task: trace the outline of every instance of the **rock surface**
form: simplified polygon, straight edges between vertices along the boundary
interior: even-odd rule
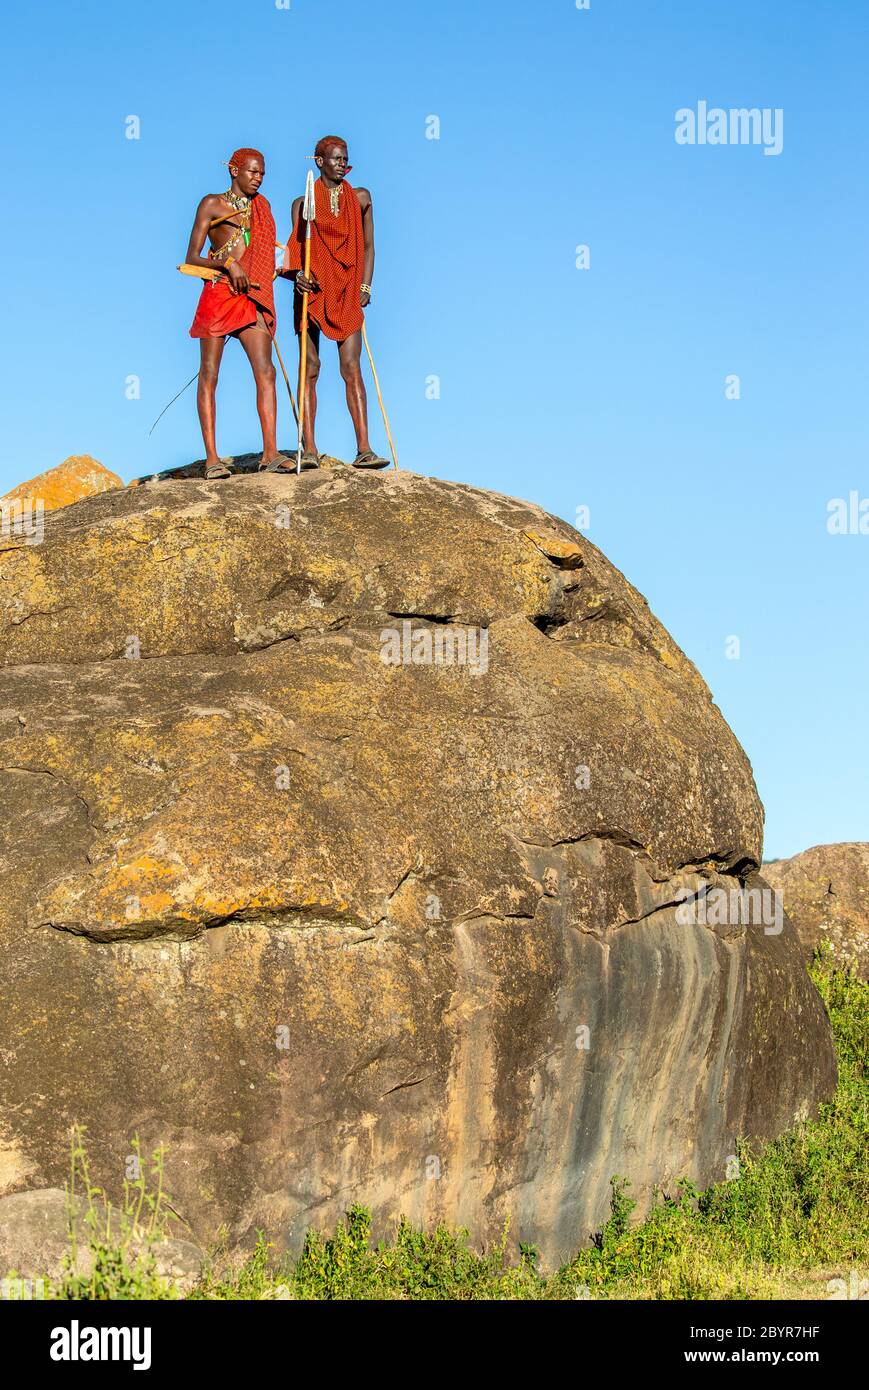
[[[205,460],[201,459],[186,464],[144,475],[130,481],[128,487],[137,487],[158,481],[181,480],[189,479],[204,480],[205,470]],[[222,456],[223,462],[231,466],[234,474],[250,475],[259,473],[262,456],[261,451],[232,456]],[[321,454],[319,466],[321,470],[334,468],[349,467],[350,465],[330,455]],[[288,443],[280,448],[280,452],[293,461],[296,457],[296,444]]]
[[[2,500],[6,502],[13,500],[41,502],[45,512],[65,507],[83,498],[123,487],[122,479],[89,456],[70,456],[60,464],[15,487]]]
[[[869,843],[855,842],[816,846],[785,860],[774,861],[763,866],[764,878],[781,894],[785,909],[796,929],[808,959],[823,940],[829,941],[834,960],[842,966],[853,967],[862,978],[869,978]]]
[[[263,474],[215,483],[167,480],[93,498],[47,519],[45,542],[0,553],[0,851],[5,891],[0,906],[0,1192],[63,1181],[68,1125],[86,1124],[95,1179],[117,1190],[132,1137],[167,1147],[167,1190],[202,1244],[225,1222],[234,1245],[252,1245],[258,1226],[278,1245],[298,1249],[307,1226],[329,1227],[357,1199],[371,1206],[380,1233],[396,1218],[467,1225],[477,1241],[495,1237],[509,1214],[513,1239],[537,1243],[547,1264],[571,1255],[607,1218],[611,1175],[627,1175],[642,1203],[656,1183],[721,1179],[738,1136],[772,1137],[830,1093],[836,1076],[828,1023],[790,925],[775,935],[754,924],[680,925],[677,904],[701,880],[730,890],[758,882],[763,817],[748,762],[698,674],[627,581],[585,537],[530,504],[405,472],[368,475],[340,466],[294,478]]]

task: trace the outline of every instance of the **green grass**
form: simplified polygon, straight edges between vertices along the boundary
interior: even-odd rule
[[[867,1170],[867,1116],[869,1112],[869,985],[833,968],[828,952],[810,970],[827,1008],[835,1036],[839,1070],[838,1090],[816,1119],[799,1125],[759,1152],[740,1144],[738,1176],[700,1192],[686,1180],[671,1194],[659,1194],[643,1222],[634,1221],[629,1182],[613,1177],[610,1216],[594,1243],[554,1275],[539,1274],[535,1249],[521,1246],[518,1261],[508,1255],[508,1230],[493,1248],[481,1253],[470,1248],[468,1233],[440,1227],[427,1233],[400,1222],[392,1238],[372,1246],[369,1211],[353,1206],[331,1235],[310,1231],[299,1259],[276,1261],[263,1238],[242,1268],[225,1268],[219,1258],[188,1297],[203,1299],[565,1299],[588,1298],[730,1299],[826,1296],[826,1280],[854,1269],[865,1278],[869,1247],[869,1174]],[[56,1297],[97,1298],[173,1297],[176,1292],[158,1280],[148,1256],[149,1244],[162,1230],[162,1196],[155,1202],[139,1184],[124,1199],[128,1211],[150,1210],[150,1232],[130,1266],[130,1220],[125,1245],[114,1243],[99,1226],[90,1231],[98,1258],[89,1280],[71,1273],[53,1289]]]

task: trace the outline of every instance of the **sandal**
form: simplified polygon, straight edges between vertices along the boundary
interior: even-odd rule
[[[362,452],[358,452],[356,458],[352,461],[352,466],[356,468],[360,468],[381,469],[389,466],[389,460],[378,456],[370,449],[368,451]]]
[[[226,478],[233,475],[233,470],[222,462],[217,464],[211,465],[205,467],[204,476],[207,481]]]
[[[300,465],[302,470],[316,468],[320,468],[320,459],[322,456],[309,450],[303,450],[301,456]]]
[[[258,471],[263,472],[279,473],[290,474],[296,471],[295,464],[292,458],[286,455],[278,454],[269,463],[259,463]]]

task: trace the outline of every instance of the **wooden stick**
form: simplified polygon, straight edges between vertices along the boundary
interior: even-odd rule
[[[397,457],[391,433],[388,419],[380,388],[376,370],[368,339],[366,326],[363,318],[362,332],[367,353],[384,422],[386,432],[392,456],[394,467],[398,469]]]
[[[231,212],[218,218],[212,219],[209,223],[209,231],[213,228],[232,219],[234,217],[239,215],[239,211],[235,209]],[[241,229],[243,229],[242,224],[235,224]]]
[[[306,371],[308,336],[308,292],[304,292],[303,297],[300,343],[300,364],[299,389],[297,475],[301,470],[301,458],[303,446],[303,433],[306,386]],[[311,225],[308,221],[305,249],[304,275],[307,280],[310,272],[311,246]]]
[[[280,351],[275,334],[270,331],[272,340],[288,392],[295,420],[298,424],[299,419],[299,415],[293,395],[285,366]]]
[[[163,409],[160,413],[149,431],[148,437],[150,437],[160,420],[169,408],[189,387],[199,377],[199,371],[194,375],[186,384],[170,401]]]
[[[222,277],[222,272],[216,269],[212,270],[207,268],[186,263],[177,266],[178,271],[183,274],[204,280],[214,282]],[[250,282],[250,287],[256,289],[261,288],[257,282]]]

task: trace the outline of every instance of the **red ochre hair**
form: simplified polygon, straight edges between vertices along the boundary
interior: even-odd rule
[[[243,163],[247,160],[253,158],[257,158],[264,164],[265,162],[263,154],[258,150],[251,148],[244,147],[237,150],[232,154],[227,162],[228,165],[232,165],[240,169]]]
[[[342,145],[348,149],[346,140],[342,137],[332,135],[321,138],[316,144],[314,153],[315,157],[325,157],[331,147],[337,144]]]

